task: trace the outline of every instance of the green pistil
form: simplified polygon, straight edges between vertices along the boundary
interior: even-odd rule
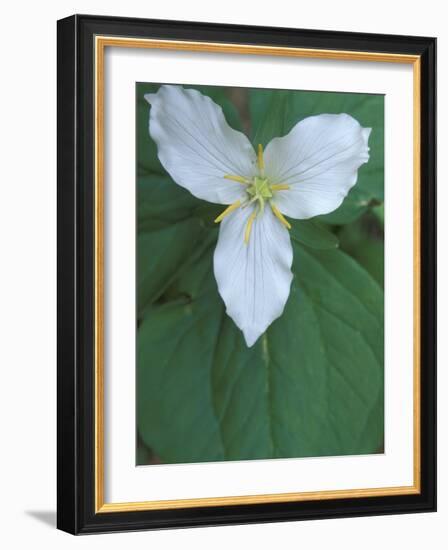
[[[267,199],[272,198],[273,194],[271,189],[267,178],[254,177],[252,183],[248,186],[246,190],[248,194],[252,197],[256,197],[258,199],[262,199],[266,200]]]

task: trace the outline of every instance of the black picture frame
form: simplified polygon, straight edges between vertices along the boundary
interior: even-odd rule
[[[436,171],[436,38],[246,26],[77,15],[58,21],[58,273],[58,415],[57,527],[73,534],[298,520],[436,511]],[[379,496],[319,500],[152,510],[119,511],[95,513],[95,438],[94,323],[95,293],[94,289],[95,225],[94,61],[93,46],[96,35],[101,35],[301,48],[416,55],[420,57],[421,77],[421,135],[420,213],[421,219],[421,300],[420,333],[421,342],[420,415],[421,436],[420,440],[421,482],[419,494]]]

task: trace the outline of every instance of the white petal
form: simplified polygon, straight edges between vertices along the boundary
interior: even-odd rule
[[[255,176],[256,166],[256,156],[252,146],[246,136],[240,132],[234,130],[227,124],[221,108],[208,97],[195,90],[172,85],[162,85],[156,94],[148,94],[144,97],[151,105],[149,127],[150,134],[157,144],[159,158],[163,166],[176,182],[197,197],[214,203],[229,204],[245,196],[243,184],[224,179],[225,174],[246,177]]]
[[[244,243],[244,234],[248,219],[253,210],[252,206],[237,210],[222,221],[217,244],[214,255],[214,270],[219,292],[226,305],[227,313],[243,332],[247,345],[251,347],[272,322],[282,314],[289,295],[292,276],[291,269],[293,254],[288,231],[273,214],[269,206],[266,206],[263,214],[258,216],[254,221],[248,244]]]
[[[280,138],[274,138],[267,146],[265,152],[266,174],[272,183],[288,184],[290,189],[276,193],[276,204],[281,212],[293,218],[304,219],[331,212],[340,206],[349,191],[357,182],[357,172],[360,166],[369,160],[368,140],[371,128],[362,128],[356,120],[347,114],[323,114],[306,118],[295,125],[289,134]]]

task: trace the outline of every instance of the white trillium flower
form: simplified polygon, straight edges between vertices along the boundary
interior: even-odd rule
[[[162,85],[156,94],[146,94],[145,99],[151,104],[149,131],[157,145],[159,160],[176,183],[185,188],[199,199],[228,206],[215,221],[221,222],[218,241],[214,254],[214,272],[220,294],[226,306],[227,313],[243,332],[247,346],[251,347],[274,320],[282,314],[290,292],[293,252],[289,234],[290,225],[285,216],[296,219],[306,219],[331,212],[340,206],[350,189],[356,184],[358,168],[369,159],[368,139],[372,129],[363,127],[348,114],[323,114],[306,118],[297,123],[286,136],[273,138],[264,150],[260,144],[256,153],[247,137],[227,124],[221,107],[200,92],[174,85]]]

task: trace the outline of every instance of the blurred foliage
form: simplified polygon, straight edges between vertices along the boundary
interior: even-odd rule
[[[223,207],[202,202],[172,181],[157,159],[157,149],[148,132],[149,106],[142,96],[158,90],[159,84],[137,84],[136,113],[137,133],[137,308],[138,312],[137,375],[138,464],[193,462],[263,458],[338,455],[376,453],[383,448],[383,367],[384,195],[384,96],[363,94],[263,90],[194,86],[221,106],[230,125],[249,134],[254,145],[288,133],[301,118],[322,113],[349,113],[365,127],[371,127],[369,162],[359,170],[358,182],[337,211],[311,220],[292,220],[291,236],[294,249],[293,283],[286,309],[252,348],[247,348],[241,333],[226,314],[213,277],[212,256],[219,228],[212,222]]]

